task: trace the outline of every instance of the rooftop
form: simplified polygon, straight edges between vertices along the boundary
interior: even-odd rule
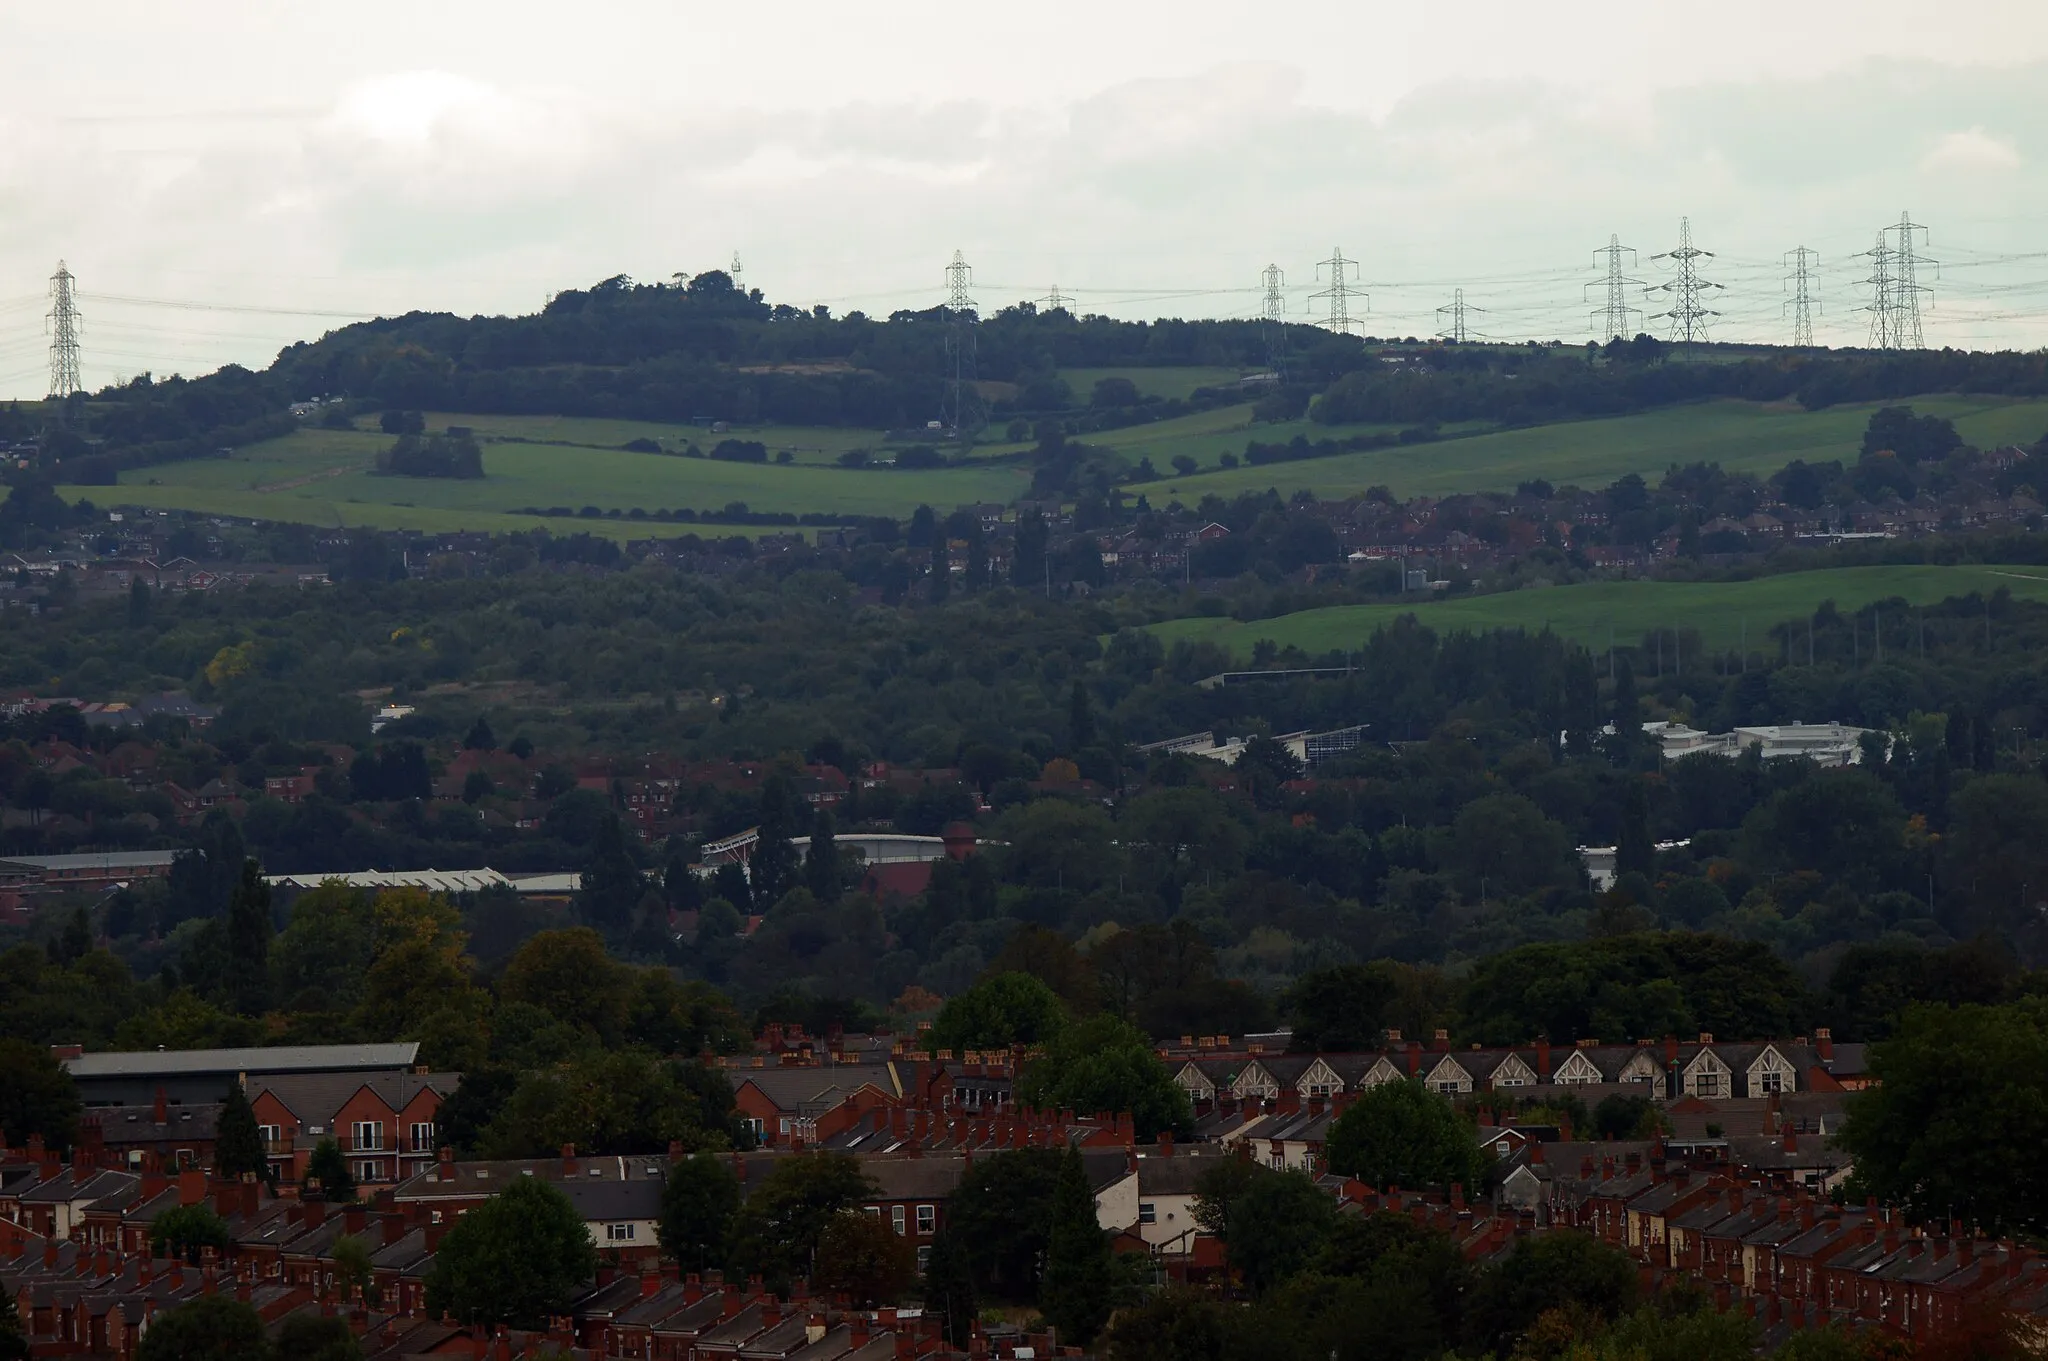
[[[266,1074],[299,1071],[331,1071],[411,1068],[419,1048],[417,1041],[379,1044],[313,1045],[173,1051],[137,1051],[84,1054],[62,1061],[73,1078],[170,1076],[261,1072]]]

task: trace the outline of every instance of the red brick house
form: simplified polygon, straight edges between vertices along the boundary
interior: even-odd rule
[[[348,1159],[351,1173],[359,1186],[394,1184],[425,1170],[436,1158],[436,1120],[441,1101],[459,1085],[458,1073],[281,1075],[250,1080],[250,1100],[269,1149],[272,1169],[281,1181],[302,1181],[313,1149],[324,1139],[334,1138]]]

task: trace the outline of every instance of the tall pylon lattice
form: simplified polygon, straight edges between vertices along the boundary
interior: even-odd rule
[[[1061,292],[1059,287],[1055,282],[1047,296],[1034,300],[1034,306],[1047,311],[1061,310],[1071,312],[1071,304],[1075,301]]]
[[[1791,312],[1793,330],[1792,345],[1799,348],[1809,348],[1814,344],[1812,318],[1819,305],[1813,294],[1814,275],[1819,261],[1818,252],[1801,245],[1784,255],[1784,262],[1790,272],[1786,275],[1786,287],[1793,291],[1793,296],[1785,302],[1784,309]]]
[[[1285,282],[1284,273],[1277,264],[1269,264],[1261,273],[1263,291],[1261,325],[1265,341],[1267,366],[1276,381],[1284,381],[1286,341],[1285,329],[1287,308],[1284,293]]]
[[[1484,313],[1486,309],[1469,306],[1465,301],[1463,288],[1455,288],[1452,302],[1436,308],[1436,314],[1442,326],[1436,337],[1457,344],[1467,343],[1473,334],[1468,327],[1467,316],[1471,313]]]
[[[1871,272],[1863,282],[1870,288],[1871,300],[1864,309],[1870,315],[1869,346],[1874,349],[1885,350],[1898,348],[1893,331],[1891,265],[1888,237],[1884,231],[1879,231],[1872,250],[1865,254],[1872,262]]]
[[[1618,235],[1611,235],[1609,245],[1594,252],[1596,261],[1604,263],[1605,277],[1600,283],[1586,285],[1586,289],[1604,288],[1604,302],[1591,313],[1593,335],[1601,342],[1632,339],[1635,333],[1630,318],[1643,316],[1641,309],[1630,306],[1630,289],[1644,289],[1643,281],[1628,276],[1623,256],[1635,259],[1635,249],[1620,244]]]
[[[1874,270],[1865,282],[1870,286],[1872,299],[1867,309],[1872,317],[1870,337],[1872,348],[1898,350],[1924,348],[1924,339],[1920,312],[1922,295],[1931,296],[1931,288],[1918,282],[1921,266],[1938,266],[1938,262],[1920,253],[1915,244],[1916,233],[1923,242],[1928,229],[1912,222],[1909,213],[1902,212],[1898,223],[1881,230],[1870,254]]]
[[[945,270],[947,297],[943,307],[947,315],[946,348],[949,374],[941,422],[957,436],[978,428],[981,406],[976,385],[976,302],[971,296],[972,270],[958,249]]]
[[[54,304],[48,316],[52,341],[49,349],[50,397],[63,398],[83,390],[80,361],[80,316],[76,303],[76,280],[62,260],[50,280],[49,292]]]
[[[734,250],[728,272],[731,283],[734,290],[741,293],[745,293],[743,266],[740,252]]]
[[[1310,301],[1327,300],[1328,314],[1323,326],[1334,333],[1348,334],[1354,326],[1363,328],[1363,320],[1351,316],[1351,301],[1355,296],[1369,311],[1369,296],[1351,285],[1357,275],[1358,263],[1343,256],[1340,248],[1333,248],[1333,257],[1317,264],[1317,279],[1321,282],[1325,269],[1329,271],[1330,287],[1311,295]]]
[[[1693,245],[1689,218],[1681,218],[1680,246],[1651,259],[1670,261],[1678,272],[1659,287],[1671,298],[1671,309],[1657,316],[1670,320],[1671,340],[1688,344],[1707,341],[1707,319],[1721,314],[1706,306],[1706,297],[1724,286],[1703,279],[1699,272],[1699,261],[1713,258],[1713,253]]]

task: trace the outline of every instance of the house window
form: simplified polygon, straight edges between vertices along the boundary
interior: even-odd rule
[[[380,1167],[379,1162],[372,1160],[364,1160],[355,1163],[354,1178],[358,1183],[369,1183],[381,1181]]]
[[[1138,1223],[1143,1224],[1156,1224],[1156,1204],[1149,1202],[1139,1202]]]
[[[881,1211],[881,1207],[877,1205],[868,1205],[863,1208],[868,1215],[879,1218]]]
[[[274,1124],[259,1126],[259,1133],[266,1149],[275,1147],[280,1137],[280,1127]]]
[[[1784,1073],[1774,1070],[1769,1070],[1760,1074],[1760,1090],[1765,1093],[1780,1093],[1784,1091]]]
[[[382,1123],[375,1121],[361,1121],[352,1124],[352,1147],[359,1151],[376,1151],[381,1149]]]
[[[1326,1098],[1332,1095],[1332,1087],[1328,1084],[1309,1084],[1306,1090],[1306,1095],[1312,1098]]]
[[[936,1224],[936,1206],[925,1204],[916,1207],[916,1221],[917,1233],[921,1236],[929,1236],[935,1232]]]
[[[436,1128],[434,1122],[413,1122],[410,1128],[411,1149],[416,1152],[433,1150],[436,1137]]]
[[[899,1205],[891,1207],[891,1219],[894,1232],[900,1236],[905,1235],[906,1231],[906,1211],[904,1206]]]
[[[758,1146],[763,1141],[764,1133],[764,1122],[761,1118],[753,1117],[745,1117],[742,1122],[750,1132],[754,1143]]]
[[[1444,1095],[1451,1096],[1460,1094],[1461,1088],[1459,1083],[1454,1080],[1437,1083],[1437,1091]]]
[[[920,1273],[927,1270],[932,1249],[928,1246],[921,1246],[916,1249],[918,1268]]]
[[[443,1223],[443,1212],[437,1209],[431,1211],[431,1218],[430,1222],[437,1225]]]
[[[615,1222],[606,1224],[606,1233],[607,1241],[614,1242],[631,1242],[636,1240],[636,1224],[630,1222],[622,1223]]]
[[[1714,1097],[1719,1095],[1720,1083],[1720,1074],[1711,1072],[1702,1072],[1695,1077],[1695,1095],[1702,1097]]]
[[[791,1132],[791,1117],[781,1117],[778,1122],[780,1134],[786,1136]]]
[[[1528,1084],[1524,1078],[1516,1076],[1502,1077],[1496,1080],[1495,1086],[1505,1088],[1520,1087]]]

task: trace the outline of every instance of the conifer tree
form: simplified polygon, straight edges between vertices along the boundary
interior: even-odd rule
[[[1111,1247],[1099,1225],[1094,1198],[1079,1151],[1070,1147],[1065,1155],[1053,1190],[1045,1271],[1041,1282],[1040,1303],[1043,1314],[1058,1330],[1061,1344],[1086,1346],[1101,1329],[1111,1312],[1113,1285]]]
[[[233,1181],[248,1172],[267,1179],[269,1168],[261,1133],[254,1111],[238,1082],[230,1085],[223,1099],[216,1126],[215,1149],[215,1167],[217,1176]]]

